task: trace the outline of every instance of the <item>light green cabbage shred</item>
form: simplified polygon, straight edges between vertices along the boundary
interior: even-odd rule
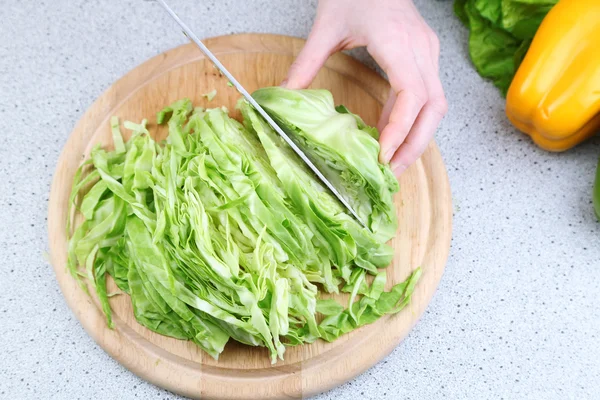
[[[214,89],[209,92],[202,95],[202,96],[206,97],[209,102],[212,101],[217,94],[217,90],[215,89]]]
[[[350,179],[352,185],[366,184],[366,196],[355,186],[354,190],[365,204],[359,209],[368,216],[375,233],[361,227],[311,175],[286,145],[246,102],[240,102],[245,126],[230,118],[225,109],[195,109],[187,98],[176,102],[157,113],[157,123],[168,123],[169,135],[165,143],[156,143],[143,120],[140,124],[125,122],[123,126],[132,131],[130,139],[124,142],[117,117],[110,120],[115,151],[96,147],[75,175],[70,201],[68,228],[68,268],[85,289],[84,278],[97,293],[109,326],[113,326],[106,279],[109,274],[121,291],[130,295],[136,320],[151,330],[174,338],[191,340],[216,359],[230,339],[253,346],[266,346],[273,362],[283,358],[286,346],[312,342],[319,338],[330,341],[385,314],[399,312],[408,302],[422,270],[416,269],[406,280],[385,293],[385,270],[380,270],[391,263],[392,251],[383,238],[391,237],[396,226],[389,196],[398,189],[396,181],[388,179],[389,168],[376,163],[378,148],[369,126],[343,108],[344,121],[325,122],[324,117],[313,113],[330,113],[330,93],[319,107],[305,105],[304,90],[296,101],[315,121],[316,131],[331,137],[327,141],[344,140],[344,154],[334,154],[308,136],[306,140],[333,164],[343,166],[344,178]],[[319,299],[319,292],[337,293],[339,289],[352,295],[347,309],[332,299]],[[74,215],[73,206],[83,215],[84,221],[71,233]],[[281,118],[288,118],[297,111],[291,110]],[[370,159],[358,164],[362,157]]]

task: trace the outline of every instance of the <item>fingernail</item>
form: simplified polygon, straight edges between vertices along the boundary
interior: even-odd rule
[[[391,166],[393,172],[396,177],[400,176],[404,170],[406,170],[407,167],[405,165],[397,163],[392,163]]]

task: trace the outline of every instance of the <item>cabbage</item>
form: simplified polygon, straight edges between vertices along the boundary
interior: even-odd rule
[[[397,228],[397,218],[393,202],[393,194],[399,190],[398,183],[389,167],[377,162],[380,148],[376,138],[378,135],[375,129],[367,126],[358,116],[352,114],[344,106],[335,108],[333,98],[329,91],[320,89],[293,90],[280,87],[268,87],[257,90],[252,96],[276,121],[284,130],[300,143],[301,147],[336,187],[343,189],[345,197],[356,211],[361,220],[366,222],[371,231],[382,241],[387,241],[395,235]]]
[[[269,158],[270,162],[293,205],[302,213],[305,219],[315,233],[319,247],[327,250],[329,259],[336,265],[343,268],[340,272],[348,282],[351,262],[375,274],[378,268],[386,267],[391,261],[393,254],[391,247],[380,241],[370,232],[360,226],[358,222],[348,215],[339,203],[320,182],[314,179],[308,169],[278,134],[245,102],[241,102],[240,107],[248,128],[257,135]]]
[[[71,233],[75,213],[69,209],[68,232],[68,269],[87,291],[88,286],[96,292],[109,326],[113,325],[107,283],[109,274],[120,290],[130,295],[136,320],[147,328],[164,335],[192,341],[216,359],[230,339],[249,345],[266,347],[273,362],[283,358],[286,346],[312,342],[319,338],[332,340],[385,314],[396,312],[407,304],[420,272],[419,268],[404,281],[385,293],[385,267],[391,262],[392,250],[381,238],[381,234],[365,228],[347,214],[273,131],[246,102],[240,103],[245,125],[229,117],[226,110],[194,108],[190,100],[184,99],[174,103],[157,114],[157,123],[168,123],[169,134],[165,142],[158,143],[152,138],[144,120],[139,124],[126,121],[123,126],[132,131],[129,141],[123,140],[118,119],[110,119],[114,150],[95,147],[90,157],[76,173],[69,204],[80,212],[84,221]],[[347,309],[333,300],[320,299],[320,292],[336,293],[340,291],[351,293]],[[356,126],[364,125],[358,117],[347,113]],[[385,167],[377,165],[378,171],[385,171]]]

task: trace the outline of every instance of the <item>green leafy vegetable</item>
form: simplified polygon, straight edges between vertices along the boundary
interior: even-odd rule
[[[469,52],[473,63],[481,76],[491,79],[496,87],[505,95],[517,69],[523,59],[536,32],[544,17],[558,0],[455,0],[454,9],[457,16],[470,31],[469,40]]]
[[[205,97],[206,97],[209,102],[213,100],[217,93],[217,91],[218,90],[214,89],[209,92],[202,95]]]
[[[377,269],[389,265],[393,255],[391,247],[378,240],[371,232],[362,228],[357,221],[347,215],[342,207],[318,181],[314,179],[307,168],[283,140],[250,106],[247,102],[243,101],[240,106],[247,127],[257,135],[284,189],[296,208],[302,214],[314,233],[320,248],[326,249],[329,258],[338,269],[337,273],[347,282],[350,278],[350,270],[347,266],[351,262],[373,273],[377,273]]]
[[[107,280],[109,274],[121,291],[130,294],[136,321],[157,333],[192,341],[216,359],[230,338],[247,345],[267,347],[273,362],[283,358],[286,346],[312,342],[320,337],[327,341],[387,314],[399,311],[407,304],[421,269],[385,293],[385,267],[391,262],[392,251],[382,238],[393,235],[389,228],[395,215],[385,208],[389,197],[397,188],[396,180],[387,182],[388,167],[377,164],[372,128],[347,110],[338,113],[345,121],[330,124],[330,135],[358,139],[346,140],[345,150],[375,159],[359,165],[354,156],[343,157],[321,150],[332,164],[343,166],[345,179],[378,179],[363,196],[368,206],[362,212],[373,221],[374,231],[363,228],[345,212],[282,141],[246,102],[240,103],[245,125],[230,118],[224,108],[207,109],[196,108],[185,98],[158,112],[156,121],[168,124],[169,134],[165,143],[154,142],[145,120],[138,124],[126,121],[123,127],[132,131],[130,140],[124,142],[117,118],[110,119],[114,148],[111,152],[97,146],[76,174],[69,204],[80,212],[84,221],[71,233],[72,221],[76,213],[69,209],[68,270],[83,284],[82,277],[96,293],[111,328],[112,319]],[[340,287],[352,295],[347,309],[333,300],[320,299],[320,292],[338,293]],[[320,324],[317,318],[318,312],[326,317]]]
[[[389,167],[378,163],[379,144],[375,138],[374,129],[365,125],[361,118],[352,114],[344,107],[336,109],[330,92],[326,90],[292,90],[279,87],[270,87],[260,89],[253,93],[254,99],[273,116],[280,126],[301,143],[302,147],[320,168],[338,188],[343,188],[347,198],[360,217],[365,222],[378,239],[385,241],[396,235],[397,219],[393,202],[393,194],[399,190],[398,184]]]

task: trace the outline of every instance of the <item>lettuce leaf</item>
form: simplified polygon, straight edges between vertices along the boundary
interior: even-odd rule
[[[490,79],[501,92],[505,96],[516,71],[525,55],[538,28],[545,16],[558,0],[455,0],[454,11],[461,21],[469,30],[469,53],[472,61],[479,74],[483,77]]]

